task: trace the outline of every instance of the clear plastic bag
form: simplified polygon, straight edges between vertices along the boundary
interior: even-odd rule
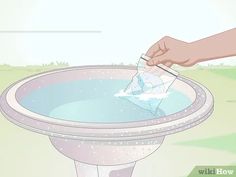
[[[118,94],[117,95],[124,98],[142,108],[146,110],[150,111],[154,114],[155,114],[159,113],[158,108],[162,100],[168,96],[168,90],[175,80],[178,74],[177,72],[163,65],[160,65],[152,67],[146,65],[146,62],[149,58],[143,55],[140,57],[137,68],[137,72],[128,85],[127,88],[122,91]]]

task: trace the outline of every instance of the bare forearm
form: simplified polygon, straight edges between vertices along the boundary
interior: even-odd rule
[[[189,44],[189,48],[190,60],[193,60],[195,64],[196,63],[213,59],[221,58],[225,57],[234,56],[236,55],[236,28],[220,33],[200,40],[190,43]]]

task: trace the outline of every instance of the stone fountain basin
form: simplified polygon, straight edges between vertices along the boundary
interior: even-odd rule
[[[67,81],[93,79],[131,79],[136,72],[136,67],[128,66],[113,66],[89,66],[73,67],[55,70],[28,77],[13,84],[6,89],[2,94],[0,100],[0,104],[2,113],[8,120],[17,125],[28,130],[49,136],[51,142],[55,148],[63,154],[79,163],[104,166],[109,165],[117,165],[134,163],[139,160],[144,158],[156,151],[163,141],[165,136],[186,130],[199,124],[209,117],[213,110],[213,97],[207,88],[196,82],[182,76],[178,76],[172,87],[186,95],[191,100],[192,104],[184,109],[178,112],[155,119],[140,121],[116,123],[90,123],[53,119],[46,116],[35,113],[25,108],[20,104],[20,100],[26,95],[34,90],[48,85]]]

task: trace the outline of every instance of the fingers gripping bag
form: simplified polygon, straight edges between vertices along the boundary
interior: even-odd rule
[[[178,75],[179,74],[175,71],[163,65],[151,66],[146,65],[146,61],[150,59],[150,58],[144,55],[142,55],[139,60],[137,67],[137,72],[133,77],[131,81],[125,89],[116,95],[117,96],[121,97],[131,102],[144,109],[149,111],[153,114],[161,114],[158,110],[158,108],[163,99],[165,99],[168,95],[168,90],[176,79]]]

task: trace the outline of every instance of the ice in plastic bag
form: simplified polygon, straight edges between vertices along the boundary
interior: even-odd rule
[[[131,82],[130,82],[125,90],[121,91],[117,94],[114,96],[118,96],[124,98],[140,107],[149,111],[153,113],[153,114],[157,114],[159,112],[158,108],[162,100],[168,96],[168,90],[169,88],[175,80],[178,74],[177,72],[163,65],[154,66],[151,67],[146,65],[146,62],[149,58],[145,56],[141,56],[138,63],[136,75],[133,77]]]

